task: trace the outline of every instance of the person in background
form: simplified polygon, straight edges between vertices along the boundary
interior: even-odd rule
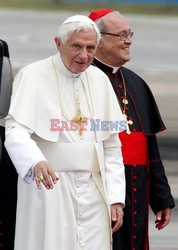
[[[16,223],[15,250],[83,250],[108,250],[112,248],[112,241],[111,232],[114,232],[122,226],[123,209],[125,202],[125,178],[120,141],[118,137],[119,127],[114,130],[102,128],[98,129],[94,127],[95,121],[108,122],[123,121],[123,117],[114,92],[106,75],[94,66],[90,66],[93,60],[100,37],[99,31],[95,23],[87,17],[82,15],[75,15],[67,19],[59,28],[58,36],[54,38],[59,53],[46,59],[31,64],[21,69],[14,80],[11,104],[8,117],[6,119],[6,137],[5,146],[19,174],[18,185],[17,219]],[[111,230],[111,220],[114,224]]]
[[[5,130],[3,126],[0,126],[0,133],[2,150],[0,160],[0,249],[5,250],[13,250],[14,248],[15,225],[16,218],[16,214],[17,192],[17,173],[11,160],[4,146],[5,136]]]
[[[132,43],[133,33],[125,17],[118,12],[110,9],[99,9],[91,12],[89,16],[97,25],[100,31],[102,37],[99,43],[96,55],[94,59],[93,64],[104,72],[110,80],[117,97],[120,107],[127,123],[127,130],[118,134],[122,144],[122,151],[126,177],[126,205],[124,209],[124,216],[123,225],[113,236],[113,250],[149,250],[148,233],[148,224],[149,204],[156,216],[155,223],[158,230],[162,229],[169,223],[171,215],[171,210],[175,205],[160,156],[156,138],[156,133],[166,130],[159,113],[159,111],[153,96],[148,86],[142,78],[132,71],[122,66],[130,60],[130,47]]]
[[[0,160],[0,249],[5,250],[14,250],[15,223],[16,217],[16,211],[17,189],[17,173],[7,152],[4,146],[5,136],[5,129],[2,122],[0,126],[0,145],[1,149]],[[13,76],[7,76],[8,79],[5,79],[6,75],[3,75],[5,71],[11,73],[8,68],[4,69],[2,67],[8,67],[8,64],[4,66],[4,58],[9,59],[9,51],[7,43],[3,40],[0,39],[0,99],[1,97],[0,104],[1,105],[0,110],[0,117],[4,116],[5,112],[8,108],[7,100],[11,98],[3,94],[7,93],[5,89],[6,87],[8,88],[11,86],[4,86],[10,84],[10,80]]]

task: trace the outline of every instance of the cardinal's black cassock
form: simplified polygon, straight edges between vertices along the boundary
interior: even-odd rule
[[[173,208],[175,205],[165,173],[164,167],[160,158],[156,137],[156,133],[165,130],[165,127],[160,115],[159,111],[153,96],[147,84],[136,74],[130,70],[124,67],[116,69],[104,64],[95,58],[93,64],[105,72],[111,82],[116,94],[122,110],[128,122],[128,127],[127,131],[121,132],[120,137],[122,144],[123,161],[124,161],[126,177],[126,205],[124,209],[124,219],[122,227],[113,236],[113,250],[149,250],[148,235],[148,221],[149,205],[150,205],[154,213],[168,207]]]

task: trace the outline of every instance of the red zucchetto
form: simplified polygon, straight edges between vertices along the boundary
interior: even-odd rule
[[[88,17],[94,21],[98,20],[97,19],[102,17],[111,12],[113,12],[113,10],[109,9],[97,9],[99,10],[92,11]]]

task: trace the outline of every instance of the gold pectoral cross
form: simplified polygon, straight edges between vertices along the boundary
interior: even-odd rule
[[[126,125],[127,127],[126,132],[129,136],[131,133],[129,126],[130,125],[134,124],[133,123],[133,121],[132,120],[128,120],[127,117],[127,116],[124,112],[123,115],[127,123]]]
[[[78,132],[81,137],[83,134],[82,124],[83,122],[87,122],[88,119],[85,117],[83,115],[80,109],[80,104],[78,101],[76,104],[77,108],[76,106],[76,114],[75,118],[74,116],[72,120],[78,123]]]

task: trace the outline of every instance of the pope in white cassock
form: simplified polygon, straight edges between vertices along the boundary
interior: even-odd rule
[[[106,75],[94,66],[90,66],[95,54],[100,35],[95,23],[87,17],[81,15],[77,15],[68,18],[60,27],[55,42],[59,53],[46,59],[31,64],[21,69],[14,80],[10,111],[6,121],[6,137],[5,146],[19,174],[17,214],[15,242],[15,250],[112,250],[112,240],[111,233],[119,229],[122,224],[123,213],[122,209],[125,203],[125,178],[121,152],[121,144],[117,134],[121,130],[120,126],[110,127],[109,123],[119,124],[123,118],[110,83]]]

